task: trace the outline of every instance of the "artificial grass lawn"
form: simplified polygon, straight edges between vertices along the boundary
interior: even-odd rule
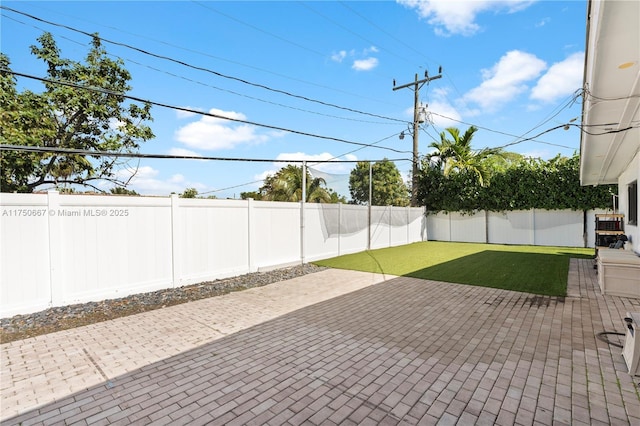
[[[314,262],[315,264],[334,268],[355,270],[482,286],[553,296],[566,296],[569,262],[570,258],[593,258],[594,249],[562,247],[532,246],[522,246],[428,241],[395,247],[362,252]]]

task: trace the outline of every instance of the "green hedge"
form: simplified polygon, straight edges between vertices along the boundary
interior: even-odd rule
[[[612,194],[617,194],[617,185],[581,186],[579,180],[579,156],[575,155],[570,158],[559,156],[547,161],[538,159],[526,159],[503,171],[496,172],[485,187],[481,186],[476,176],[468,171],[444,176],[440,170],[424,162],[420,175],[418,192],[420,201],[430,212],[451,211],[471,212],[477,210],[500,211],[539,209],[555,210],[560,209],[585,210],[600,208],[612,208]]]

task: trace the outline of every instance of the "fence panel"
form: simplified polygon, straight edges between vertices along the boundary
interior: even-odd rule
[[[594,229],[595,225],[594,215],[601,210],[587,212],[586,225],[582,211],[562,210],[528,210],[526,211],[492,212],[479,211],[474,214],[446,213],[430,214],[426,216],[428,236],[428,240],[445,241],[474,242],[485,242],[493,244],[539,245],[578,247],[595,247]]]
[[[538,210],[534,210],[534,226],[535,232],[534,237],[535,245],[554,246],[561,246],[582,247],[584,244],[583,232],[584,228],[583,221],[583,211],[562,210],[558,211]]]
[[[391,207],[385,206],[371,206],[371,237],[370,248],[373,249],[389,247],[390,245],[390,211]]]
[[[407,243],[410,243],[422,241],[426,241],[428,238],[427,225],[427,221],[424,208],[408,208],[408,225],[406,230],[407,232]]]
[[[409,208],[403,207],[390,207],[389,246],[397,246],[407,244],[411,241],[409,237],[408,231],[410,224]]]
[[[241,200],[215,200],[148,197],[65,195],[52,191],[46,194],[0,194],[2,239],[0,245],[0,317],[38,311],[48,307],[127,296],[131,294],[173,287],[366,250],[369,242],[369,211],[367,206],[306,204]],[[385,247],[423,240],[425,234],[423,209],[372,207],[372,247]]]
[[[50,275],[51,271],[50,258],[50,249],[48,240],[50,219],[47,201],[47,194],[18,194],[2,193],[0,197],[1,210],[0,215],[0,307],[3,313],[6,310],[19,312],[32,309],[36,311],[50,306],[51,300],[51,294]]]
[[[533,212],[528,210],[526,211],[493,212],[488,212],[488,242],[498,244],[534,244],[534,227]]]
[[[262,202],[255,202],[252,213],[255,226],[252,230],[252,241],[255,245],[255,266],[259,269],[299,262],[301,258],[301,216],[300,209],[301,203],[287,202]]]
[[[588,210],[586,218],[587,242],[587,247],[595,247],[596,243],[595,232],[596,223],[595,225],[595,215],[598,214],[612,213],[612,210],[608,209],[598,209],[594,210]]]
[[[451,236],[451,224],[449,216],[451,216],[446,212],[440,212],[436,214],[429,214],[426,219],[427,225],[427,235],[429,240],[438,241],[452,241]]]
[[[52,226],[50,240],[53,265],[59,267],[62,274],[52,274],[53,304],[58,305],[90,301],[171,287],[172,281],[171,208],[169,199],[141,197],[89,197],[81,195],[52,195],[55,201],[49,207],[56,212],[57,226]]]
[[[178,217],[174,218],[178,243],[174,251],[177,281],[176,286],[186,285],[243,274],[251,271],[249,260],[249,216],[248,201],[238,200],[218,200],[184,199],[176,197],[173,202],[178,204]]]
[[[486,225],[484,212],[479,212],[472,214],[465,214],[454,212],[449,215],[451,223],[450,227],[451,237],[451,241],[465,242],[486,243]]]
[[[311,261],[338,256],[340,252],[340,224],[342,204],[335,204],[308,203],[304,205],[305,213],[304,253],[305,261]]]
[[[354,205],[342,205],[341,209],[340,226],[340,255],[362,251],[367,249],[368,239],[368,211],[366,207]]]

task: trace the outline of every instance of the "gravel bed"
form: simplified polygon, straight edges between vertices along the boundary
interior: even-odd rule
[[[6,343],[53,332],[81,326],[169,306],[251,288],[258,287],[320,271],[326,268],[310,264],[305,264],[297,266],[247,274],[235,277],[176,288],[160,290],[152,292],[137,294],[121,298],[57,307],[26,315],[18,315],[8,318],[0,319],[1,328],[0,343]]]

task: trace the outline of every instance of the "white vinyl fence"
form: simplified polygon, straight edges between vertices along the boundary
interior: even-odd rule
[[[63,195],[53,191],[45,194],[0,194],[0,317],[35,312],[50,307],[126,296],[131,294],[181,286],[283,266],[297,264],[365,250],[406,244],[427,239],[424,208],[359,206],[339,204],[291,203],[244,200],[221,200],[116,196]]]
[[[591,210],[585,215],[583,211],[563,210],[543,210],[533,209],[525,211],[493,212],[481,211],[472,214],[450,213],[428,214],[427,219],[427,234],[429,240],[499,244],[530,245],[576,247],[595,247],[595,214],[607,212],[603,210]]]

